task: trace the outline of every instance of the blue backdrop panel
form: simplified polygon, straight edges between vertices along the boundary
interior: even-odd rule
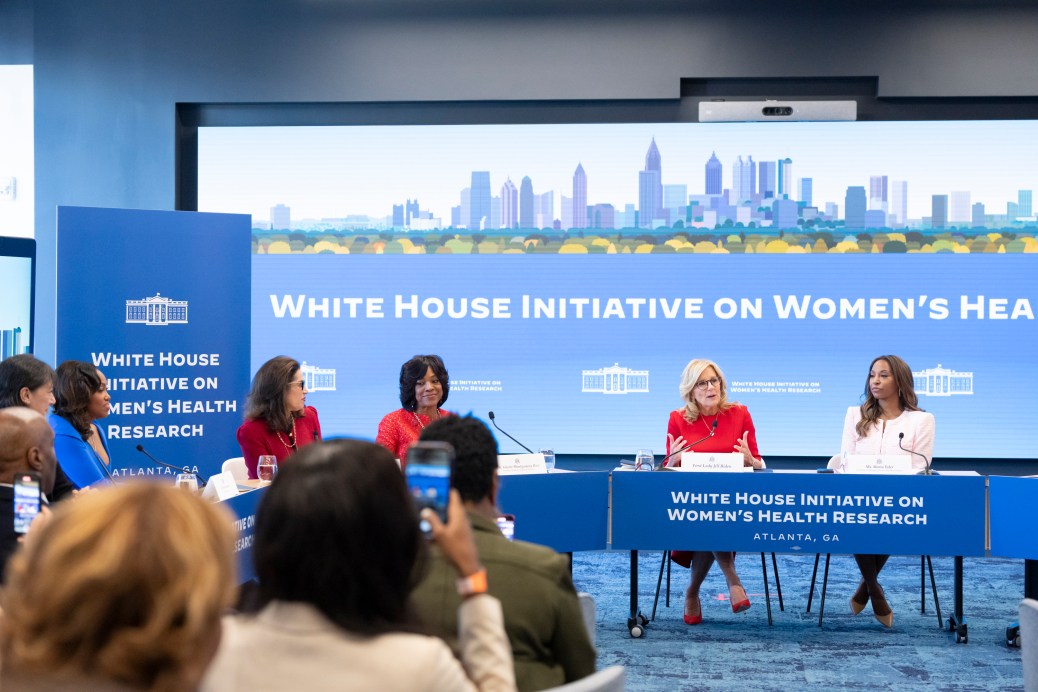
[[[750,552],[869,553],[979,556],[985,553],[985,479],[980,475],[888,476],[780,473],[702,473],[680,472],[644,473],[613,473],[613,549],[660,549],[733,550]]]
[[[995,556],[1038,560],[1038,522],[1036,522],[1035,501],[1038,496],[1038,478],[1028,477],[1008,477],[990,476],[989,481],[990,530],[991,554]]]
[[[57,360],[77,359],[94,363],[108,377],[112,413],[97,423],[108,436],[114,474],[169,474],[135,450],[139,443],[160,460],[194,468],[207,476],[219,470],[222,460],[241,454],[235,438],[250,380],[250,217],[241,215],[67,207],[59,207],[57,223]]]
[[[548,546],[560,552],[587,550],[601,550],[607,547],[609,472],[590,472],[572,473],[557,472],[548,474],[502,476],[498,504],[503,512],[515,515],[515,538]]]

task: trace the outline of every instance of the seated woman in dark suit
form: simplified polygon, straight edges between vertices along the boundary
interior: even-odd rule
[[[679,389],[686,406],[671,413],[668,424],[667,453],[670,457],[669,466],[680,466],[680,451],[701,452],[737,452],[742,454],[744,465],[758,470],[766,467],[758,452],[754,424],[746,407],[728,401],[726,380],[719,366],[706,359],[694,359],[685,367]],[[701,624],[702,610],[699,596],[700,588],[715,560],[721,568],[727,582],[732,610],[737,613],[747,610],[751,605],[735,568],[735,554],[730,551],[674,551],[671,559],[687,567],[691,564],[691,580],[685,599],[684,622],[690,625]]]
[[[276,456],[279,465],[300,448],[321,440],[321,429],[316,408],[306,405],[307,388],[299,362],[286,356],[278,356],[265,362],[256,373],[247,401],[245,421],[237,430],[237,438],[243,454],[250,479],[257,479],[258,456],[271,455]]]
[[[843,431],[842,454],[905,454],[905,450],[912,450],[913,466],[923,469],[927,460],[932,460],[935,426],[934,416],[919,409],[912,371],[905,361],[893,354],[874,358],[865,384],[864,403],[848,408]],[[878,581],[878,575],[888,559],[889,555],[854,555],[863,578],[850,601],[851,612],[859,614],[871,601],[875,618],[887,628],[893,625],[893,612]]]

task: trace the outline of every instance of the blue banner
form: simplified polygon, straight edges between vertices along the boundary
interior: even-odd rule
[[[993,556],[1038,560],[1038,533],[1036,526],[1034,505],[1038,492],[1038,477],[1010,477],[990,476],[989,482],[990,528],[990,549]]]
[[[449,368],[451,389],[446,409],[483,415],[494,409],[504,428],[530,448],[549,447],[561,453],[632,454],[641,447],[663,453],[668,413],[682,405],[678,390],[682,370],[693,356],[713,359],[729,380],[729,398],[749,406],[762,454],[830,456],[839,452],[846,409],[861,403],[871,359],[882,354],[898,354],[912,366],[920,406],[936,416],[935,457],[1026,458],[1032,454],[1030,412],[1035,408],[1038,378],[1029,360],[1036,344],[1034,254],[942,254],[767,254],[487,255],[291,254],[253,256],[253,366],[286,351],[324,373],[326,385],[307,398],[320,410],[326,433],[373,438],[381,416],[397,407],[398,367],[415,353],[439,353]],[[972,289],[963,277],[983,277],[982,288]],[[519,448],[501,437],[503,452]]]
[[[135,449],[139,444],[158,459],[201,472],[205,477],[219,471],[223,460],[241,455],[235,436],[250,381],[250,217],[240,215],[66,207],[58,207],[57,236],[57,360],[75,359],[94,363],[106,376],[111,397],[109,416],[96,422],[108,438],[113,475],[167,475],[175,472],[154,464]]]
[[[515,515],[515,538],[548,546],[560,552],[569,552],[585,550],[604,550],[607,546],[609,472],[586,472],[572,473],[557,471],[547,474],[501,476],[498,503],[502,512]]]
[[[985,551],[985,478],[979,475],[903,476],[767,473],[618,472],[613,474],[612,548],[652,550],[664,549],[725,550],[752,552],[862,553],[982,556]]]
[[[253,552],[256,517],[258,508],[265,494],[266,487],[242,493],[220,504],[233,512],[235,518],[234,527],[237,535],[234,549],[237,557],[238,567],[238,583],[242,584],[257,577],[253,560]]]

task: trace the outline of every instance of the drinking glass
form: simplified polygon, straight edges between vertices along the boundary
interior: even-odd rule
[[[555,467],[555,452],[551,449],[540,449],[539,453],[543,455],[547,472],[552,472]]]
[[[273,455],[262,455],[258,457],[257,470],[257,476],[259,480],[269,482],[273,480],[277,473],[277,458]]]
[[[193,473],[180,473],[176,475],[175,481],[175,485],[177,488],[187,490],[193,493],[197,493],[199,486],[197,476]]]
[[[652,471],[654,464],[654,456],[652,450],[648,449],[639,449],[636,455],[634,467],[636,471]]]

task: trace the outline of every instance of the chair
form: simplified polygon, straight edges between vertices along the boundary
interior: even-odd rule
[[[623,666],[615,665],[596,672],[584,678],[559,686],[550,688],[543,692],[624,692],[626,682],[626,674]]]
[[[1021,654],[1025,692],[1038,692],[1038,600],[1024,598],[1020,604],[1019,609],[1019,620],[1021,644]]]
[[[236,457],[225,460],[220,471],[225,472],[230,471],[236,483],[239,483],[248,480],[248,471],[245,462],[244,457]]]
[[[667,578],[665,600],[665,607],[669,607],[671,578],[670,551],[663,552],[663,558],[658,578],[650,621],[654,621],[660,593],[664,568],[666,568]],[[773,624],[768,575],[765,553],[760,552],[769,626]],[[780,611],[784,611],[784,605],[778,568],[776,554],[771,552],[772,562]]]
[[[587,629],[591,644],[594,646],[596,642],[596,613],[595,600],[591,594],[584,592],[577,592],[578,600],[581,610],[584,622]]]

